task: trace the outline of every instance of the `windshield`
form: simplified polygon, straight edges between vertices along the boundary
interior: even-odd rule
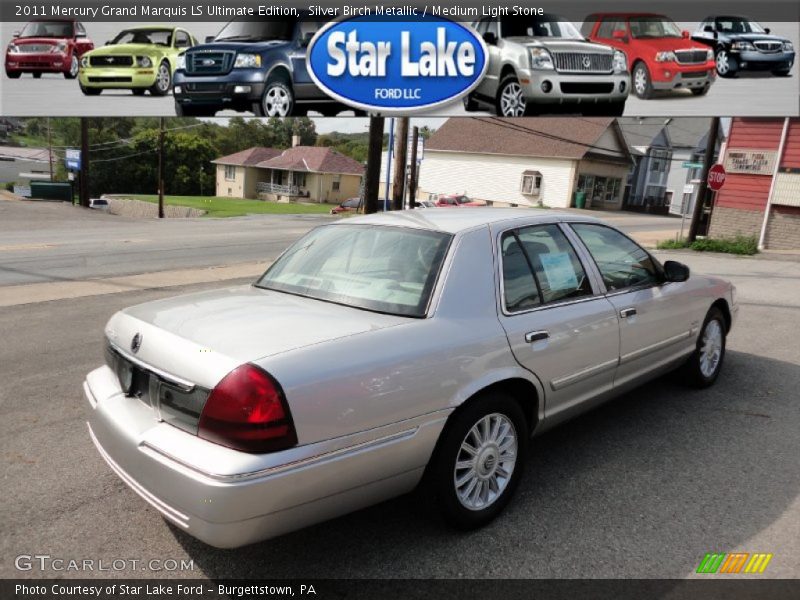
[[[637,39],[658,38],[682,38],[682,33],[680,28],[672,21],[664,17],[638,17],[635,19],[631,19],[629,24],[632,37]]]
[[[296,23],[296,18],[277,21],[265,21],[235,20],[228,23],[219,33],[215,39],[216,42],[223,41],[254,42],[274,40],[291,41]]]
[[[518,17],[506,18],[501,21],[501,37],[545,37],[569,39],[585,39],[572,23],[560,17],[546,15],[527,19]]]
[[[716,20],[717,31],[728,33],[765,33],[765,31],[759,23],[738,17],[721,17]]]
[[[423,317],[451,238],[449,234],[398,227],[346,225],[336,225],[317,228],[297,242],[273,264],[255,285],[261,288],[284,292],[379,312],[414,317]]]
[[[64,38],[71,38],[73,35],[73,26],[72,22],[64,21],[35,21],[27,24],[22,30],[19,37],[41,37]]]
[[[169,47],[172,43],[172,37],[173,31],[166,29],[138,29],[134,30],[125,30],[121,32],[112,40],[111,44],[126,44],[130,43],[137,44],[155,44]]]

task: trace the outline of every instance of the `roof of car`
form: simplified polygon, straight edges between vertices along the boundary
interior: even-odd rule
[[[491,224],[511,224],[515,221],[530,223],[550,223],[565,220],[591,222],[600,222],[599,219],[566,212],[525,208],[500,208],[476,207],[474,208],[428,208],[421,210],[392,211],[352,218],[336,223],[338,224],[367,224],[387,226],[401,226],[455,234]]]

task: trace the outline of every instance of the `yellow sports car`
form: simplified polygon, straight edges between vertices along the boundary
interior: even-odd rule
[[[149,26],[123,30],[111,41],[104,46],[82,55],[78,82],[84,95],[99,95],[103,89],[131,89],[135,95],[143,95],[148,89],[152,95],[163,96],[169,93],[172,82],[172,76],[177,64],[178,55],[198,43],[189,32],[181,28]]]

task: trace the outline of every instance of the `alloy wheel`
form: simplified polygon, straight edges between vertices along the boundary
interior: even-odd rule
[[[634,85],[637,95],[641,95],[645,94],[647,87],[648,83],[647,79],[647,75],[643,68],[639,67],[636,71],[634,77]]]
[[[291,99],[287,90],[280,86],[272,86],[267,91],[264,98],[264,103],[265,113],[269,116],[278,116],[283,117],[288,115],[291,103]]]
[[[73,78],[77,77],[79,70],[79,62],[77,57],[73,54],[71,59],[70,68],[69,74]]]
[[[516,463],[518,445],[515,427],[508,417],[500,413],[493,413],[484,416],[469,430],[458,451],[453,476],[453,481],[458,500],[467,509],[477,511],[485,509],[493,504],[503,493],[511,480]]]
[[[726,51],[722,50],[717,53],[716,60],[716,66],[718,74],[723,76],[728,74],[730,70],[730,63],[729,58]]]
[[[526,111],[526,101],[521,87],[516,81],[512,81],[505,86],[502,91],[500,105],[501,103],[501,111],[503,116],[516,117],[524,116]]]
[[[721,358],[722,350],[722,341],[723,337],[721,324],[718,320],[712,319],[707,324],[703,333],[702,342],[700,350],[699,364],[701,373],[704,377],[709,378],[713,376],[717,369]]]
[[[169,89],[171,81],[171,75],[170,70],[166,63],[162,63],[159,68],[156,83],[158,88],[160,92],[166,93]]]

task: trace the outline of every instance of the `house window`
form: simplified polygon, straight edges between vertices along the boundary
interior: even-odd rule
[[[294,173],[293,176],[294,181],[294,185],[300,187],[305,187],[306,183],[306,173]]]
[[[541,190],[542,180],[542,174],[536,171],[525,171],[522,175],[521,186],[520,190],[523,195],[539,195]]]
[[[235,181],[236,175],[236,167],[231,165],[225,165],[225,181]]]
[[[595,207],[599,203],[616,203],[622,186],[622,182],[620,178],[614,178],[590,175],[580,175],[578,181],[577,190],[585,192]]]
[[[340,185],[341,175],[334,175],[333,181],[332,184],[332,191],[339,191],[340,189]]]
[[[651,151],[651,172],[658,173],[664,173],[668,171],[668,167],[670,156],[669,152],[662,150],[654,150]]]

